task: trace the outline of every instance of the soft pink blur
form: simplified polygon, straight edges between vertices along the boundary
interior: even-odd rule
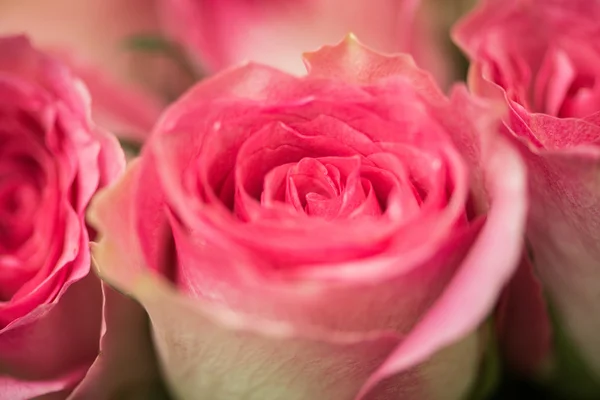
[[[0,34],[13,33],[24,33],[30,36],[37,45],[59,53],[65,61],[69,63],[86,82],[92,94],[94,110],[99,121],[108,128],[123,136],[133,139],[143,139],[151,128],[163,105],[161,96],[170,90],[178,91],[181,81],[178,70],[166,60],[153,56],[141,56],[125,46],[126,40],[133,35],[159,33],[153,0],[54,0],[50,1],[28,0],[0,0]]]
[[[406,51],[412,53],[420,66],[432,72],[443,87],[457,75],[447,40],[448,16],[456,15],[454,8],[464,9],[462,2],[425,0],[294,0],[278,1],[216,0],[158,0],[167,29],[180,41],[186,44],[193,54],[210,70],[218,70],[248,60],[264,63],[300,75],[304,70],[300,53],[317,50],[322,45],[338,43],[347,33],[353,33],[364,43],[379,51],[390,52]]]

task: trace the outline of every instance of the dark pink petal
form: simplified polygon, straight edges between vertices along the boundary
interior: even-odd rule
[[[21,318],[26,318],[29,313],[43,305],[54,303],[64,287],[85,277],[90,272],[90,253],[86,251],[88,240],[87,232],[82,231],[80,218],[71,210],[63,221],[65,225],[64,237],[52,242],[47,257],[41,265],[35,266],[38,268],[32,279],[22,286],[14,294],[9,302],[0,303],[0,326],[4,327],[11,324],[18,324]]]
[[[360,182],[361,188],[360,192],[364,192],[365,198],[361,199],[361,203],[350,213],[349,218],[359,218],[363,216],[374,217],[379,217],[382,213],[382,209],[376,194],[372,185],[367,179],[361,178]],[[347,206],[346,210],[350,210],[352,208]],[[339,216],[344,218],[344,213]]]
[[[552,331],[545,299],[540,281],[534,274],[533,267],[528,258],[524,256],[521,264],[502,295],[496,315],[496,328],[503,357],[514,371],[528,375],[534,375],[542,365],[551,358]]]
[[[82,379],[86,372],[87,366],[81,366],[81,367],[67,374],[54,379],[33,381],[28,379],[22,379],[6,376],[0,377],[0,389],[4,395],[11,399],[22,399],[63,400],[68,397],[74,386]]]
[[[98,279],[89,274],[86,278],[64,289],[60,301],[40,306],[36,310],[0,331],[0,369],[3,373],[8,374],[17,379],[30,381],[31,389],[35,390],[36,381],[42,386],[38,394],[45,394],[49,383],[53,381],[54,390],[71,389],[83,375],[97,354],[100,331],[102,297]],[[15,381],[1,393],[18,393],[23,384]],[[72,374],[77,374],[77,380],[75,380]]]

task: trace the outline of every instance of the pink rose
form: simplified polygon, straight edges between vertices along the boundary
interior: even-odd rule
[[[390,52],[408,51],[412,53],[420,65],[431,71],[444,86],[455,77],[453,67],[448,61],[449,50],[444,39],[448,32],[437,32],[443,14],[434,13],[440,6],[430,4],[433,0],[296,0],[270,1],[219,0],[158,0],[158,5],[168,33],[190,49],[208,70],[215,71],[248,60],[265,63],[291,73],[302,74],[305,70],[299,53],[314,50],[323,45],[337,43],[351,31],[368,45],[379,51]],[[415,14],[423,14],[419,18]]]
[[[459,399],[466,395],[474,382],[489,338],[479,327],[494,305],[499,292],[513,272],[520,256],[526,206],[523,169],[518,157],[502,138],[492,133],[489,118],[495,116],[458,87],[450,101],[442,95],[428,74],[417,68],[409,56],[386,57],[373,52],[349,38],[341,44],[305,56],[310,69],[306,77],[295,77],[262,65],[250,64],[224,72],[198,84],[163,115],[141,157],[132,163],[122,181],[98,196],[91,214],[103,237],[93,252],[102,277],[139,301],[150,315],[156,347],[173,394],[182,399],[404,399]]]
[[[528,165],[531,206],[527,237],[531,245],[536,270],[566,332],[585,362],[591,369],[596,385],[594,399],[600,392],[600,231],[600,186],[597,178],[600,168],[600,73],[598,66],[600,58],[600,2],[586,0],[488,0],[458,25],[455,34],[456,40],[472,60],[470,84],[474,91],[503,101],[510,107],[510,113],[506,120],[509,136],[516,139]],[[575,371],[576,376],[565,377],[579,392],[584,385],[576,382],[585,374]],[[561,349],[557,348],[553,365],[560,368],[566,360],[560,355]],[[556,343],[559,348],[564,341],[557,337]],[[517,359],[525,354],[521,353],[511,356]]]
[[[0,0],[0,34],[26,33],[40,46],[59,53],[63,62],[67,62],[85,82],[94,99],[93,106],[94,118],[102,125],[121,136],[142,141],[152,127],[163,106],[161,95],[168,90],[178,90],[181,83],[180,71],[164,57],[144,56],[126,47],[127,41],[134,35],[158,34],[159,30],[156,12],[152,1],[140,0],[55,0],[49,1],[29,0]]]
[[[90,271],[89,233],[84,218],[86,208],[94,192],[116,178],[124,166],[124,159],[116,139],[100,130],[90,121],[89,97],[84,87],[68,70],[51,58],[34,50],[24,37],[0,38],[0,398],[14,400],[53,394],[63,399],[84,376],[97,355],[101,329],[102,293],[99,281]]]

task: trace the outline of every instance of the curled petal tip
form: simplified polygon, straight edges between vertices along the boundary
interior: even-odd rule
[[[344,40],[344,42],[348,43],[349,44],[357,44],[362,46],[362,45],[358,38],[353,32],[349,32],[346,36]]]

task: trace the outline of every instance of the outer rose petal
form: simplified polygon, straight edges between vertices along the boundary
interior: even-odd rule
[[[304,54],[305,63],[311,77],[322,77],[339,79],[360,84],[372,83],[382,78],[399,74],[407,77],[418,87],[427,91],[428,95],[441,100],[444,96],[433,81],[430,74],[418,68],[410,55],[402,54],[388,57],[384,57],[380,54],[363,45],[355,35],[349,34],[342,43],[334,46],[325,46],[314,52]]]
[[[9,374],[14,378],[0,378],[0,398],[9,400],[28,399],[51,392],[70,391],[77,382],[82,379],[97,353],[100,330],[102,300],[98,279],[91,274],[69,287],[53,307],[39,308],[37,313],[31,313],[24,319],[3,330],[0,336],[0,373]]]
[[[40,381],[32,382],[28,380],[21,380],[8,377],[0,377],[0,389],[3,395],[7,396],[2,398],[8,400],[63,400],[68,397],[69,393],[74,385],[80,381],[85,372],[85,368],[81,368],[73,373],[63,376],[58,379],[47,381]]]
[[[484,137],[479,139],[474,137],[472,141],[482,140],[480,166],[483,171],[483,178],[491,203],[485,226],[461,267],[437,302],[403,341],[382,367],[375,374],[363,389],[363,395],[379,381],[426,359],[441,348],[460,339],[477,327],[494,306],[499,293],[515,271],[521,252],[521,243],[514,239],[522,236],[527,209],[524,170],[521,161],[514,149],[502,137]],[[482,287],[482,282],[486,282],[486,287]],[[455,100],[461,100],[457,94]]]
[[[103,240],[97,245],[93,247],[93,257],[98,274],[112,285],[118,288],[126,288],[132,285],[145,273],[146,264],[142,253],[139,239],[135,233],[135,227],[133,226],[134,200],[132,193],[139,178],[142,166],[139,157],[130,163],[123,177],[113,185],[102,191],[93,199],[88,215],[88,221],[104,235],[108,232],[119,237],[123,242],[108,240]],[[119,254],[121,247],[131,249],[125,253],[127,256],[126,261],[127,269],[116,264],[111,260],[118,260],[123,256]]]
[[[237,398],[273,400],[285,398],[302,400],[314,398],[353,399],[360,384],[397,344],[397,338],[383,336],[350,341],[308,339],[278,330],[275,325],[270,333],[267,327],[259,328],[257,321],[247,321],[234,315],[214,315],[199,304],[176,294],[164,284],[150,277],[136,289],[136,295],[148,309],[155,326],[155,340],[166,373],[175,393],[182,399],[196,399],[199,393],[214,400]],[[369,393],[368,398],[380,400],[401,398],[409,400],[459,398],[468,392],[478,368],[480,345],[477,334],[473,335],[445,351],[439,353],[425,364],[408,370]],[[460,368],[461,374],[455,374],[456,368]],[[245,361],[240,362],[241,353]]]
[[[276,400],[282,397],[301,400],[315,398],[352,399],[361,384],[398,343],[399,338],[395,335],[380,334],[371,336],[304,338],[274,322],[261,322],[230,311],[220,310],[196,300],[187,299],[175,293],[167,283],[144,267],[132,219],[134,182],[140,175],[140,164],[137,160],[130,167],[124,179],[98,197],[93,206],[92,215],[97,225],[105,235],[94,251],[99,273],[105,280],[132,295],[147,309],[154,327],[155,341],[163,363],[163,368],[176,394],[183,399],[196,399],[198,395],[215,400],[237,398]],[[379,386],[367,397],[379,400],[392,399],[403,396],[406,400],[459,398],[468,390],[477,369],[481,347],[478,337],[475,333],[460,343],[438,354],[431,360],[418,368],[413,368],[390,381]],[[443,393],[430,383],[438,383],[448,378]],[[457,371],[457,365],[462,365],[459,375],[449,371]]]

